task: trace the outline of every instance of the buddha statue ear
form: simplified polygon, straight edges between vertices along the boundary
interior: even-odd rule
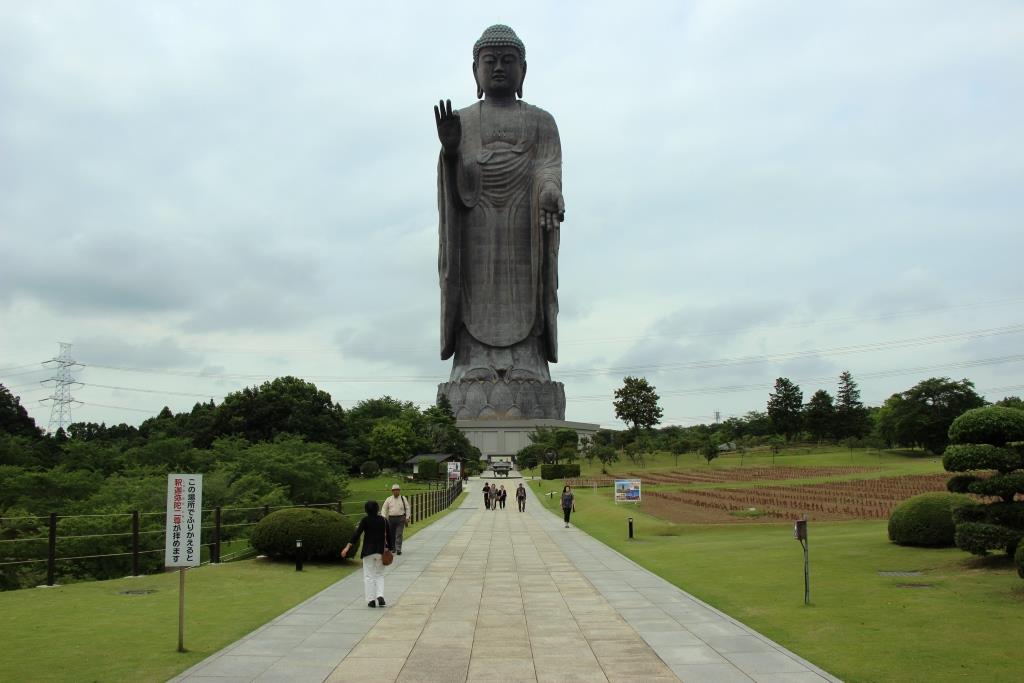
[[[476,93],[477,99],[481,99],[484,94],[479,82],[477,74],[477,62],[474,60],[472,67],[473,71],[474,80],[476,84]]]
[[[525,60],[523,60],[522,65],[522,75],[519,86],[516,91],[516,94],[519,99],[522,99],[523,95],[523,83],[525,80],[527,65]]]

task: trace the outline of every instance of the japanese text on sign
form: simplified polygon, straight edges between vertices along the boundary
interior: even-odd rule
[[[169,474],[168,481],[165,555],[165,566],[172,567],[198,566],[200,562],[201,535],[202,487],[202,474]]]

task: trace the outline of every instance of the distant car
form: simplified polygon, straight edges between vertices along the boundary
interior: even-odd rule
[[[502,476],[507,478],[512,468],[512,464],[507,461],[497,461],[491,464],[491,468],[494,472],[496,476]]]

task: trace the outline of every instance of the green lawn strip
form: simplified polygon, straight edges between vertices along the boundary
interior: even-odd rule
[[[258,559],[203,566],[186,572],[186,653],[177,653],[178,572],[171,572],[141,577],[78,583],[50,588],[0,592],[0,635],[4,653],[0,660],[0,681],[165,681],[223,648],[360,568],[357,562],[333,564],[305,563],[303,572],[296,572],[292,563]],[[408,539],[461,504],[465,492],[449,508],[406,529]],[[155,591],[142,594],[123,594],[127,591]]]
[[[956,549],[933,550],[901,547],[887,542],[885,521],[814,523],[809,526],[812,606],[803,606],[803,555],[789,524],[675,525],[650,516],[631,504],[614,505],[610,489],[580,489],[573,521],[583,530],[662,577],[845,680],[852,682],[910,680],[946,681],[963,680],[1014,681],[1021,679],[1013,644],[1024,638],[1024,622],[1019,615],[1024,603],[1024,584],[1003,557],[980,561]],[[538,493],[560,490],[560,482],[531,482]],[[879,571],[923,571],[918,577],[885,577]],[[633,516],[636,539],[627,540],[627,518]],[[558,508],[557,497],[543,497],[546,507]],[[899,584],[925,584],[931,587],[902,588]]]
[[[250,560],[187,570],[186,583],[185,653],[177,653],[178,572],[54,587],[0,593],[0,630],[3,634],[5,655],[0,660],[0,681],[163,681],[197,663],[357,569],[358,565],[330,565],[308,564],[298,573],[290,563]],[[140,595],[124,595],[124,591],[156,591]]]
[[[852,453],[849,449],[829,445],[817,447],[800,447],[782,450],[774,457],[769,450],[749,451],[743,456],[735,452],[724,453],[709,464],[701,457],[695,454],[685,454],[678,457],[678,464],[673,454],[662,451],[646,455],[644,464],[633,463],[624,455],[620,455],[620,460],[609,467],[609,474],[603,474],[601,464],[595,460],[590,464],[585,460],[579,460],[582,478],[602,478],[610,476],[623,475],[627,472],[646,472],[657,473],[675,470],[715,470],[750,467],[850,466],[863,467],[881,467],[909,474],[934,471],[941,471],[941,459],[919,451],[854,449]],[[526,473],[540,475],[539,467]]]

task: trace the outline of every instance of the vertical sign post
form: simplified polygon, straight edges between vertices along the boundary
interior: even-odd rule
[[[809,562],[808,543],[807,520],[806,516],[803,518],[794,522],[794,538],[798,540],[802,546],[804,559],[804,582],[805,586],[804,597],[805,604],[810,604],[809,579]]]
[[[200,566],[201,549],[202,474],[169,474],[168,479],[165,542],[165,567],[179,568],[178,652],[185,652],[184,643],[184,616],[185,572],[188,567]]]

